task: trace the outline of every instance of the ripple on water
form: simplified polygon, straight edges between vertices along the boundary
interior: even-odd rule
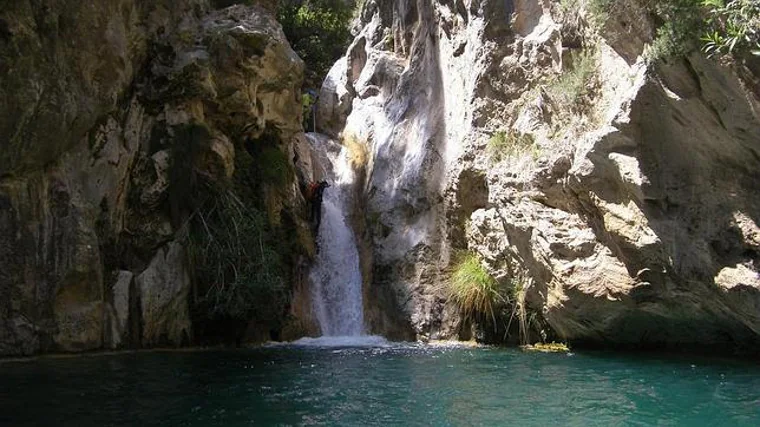
[[[594,426],[623,425],[760,425],[760,367],[751,364],[710,360],[697,362],[674,359],[580,352],[571,357],[559,354],[530,354],[511,349],[444,347],[390,343],[377,337],[337,337],[247,350],[132,354],[0,364],[0,425],[57,425],[62,420],[77,426],[125,425],[208,426],[279,425],[335,425],[339,426],[420,425],[452,426],[547,425]]]

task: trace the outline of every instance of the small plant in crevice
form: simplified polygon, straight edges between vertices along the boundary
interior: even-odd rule
[[[556,106],[577,115],[587,113],[593,109],[593,99],[598,89],[598,77],[597,73],[598,53],[595,49],[582,49],[570,54],[570,68],[559,75],[546,86],[546,92]]]
[[[497,163],[509,157],[523,154],[531,150],[534,158],[539,155],[534,138],[531,134],[525,134],[517,132],[513,130],[507,131],[501,130],[494,133],[489,139],[487,143],[487,149],[489,157],[492,163]]]

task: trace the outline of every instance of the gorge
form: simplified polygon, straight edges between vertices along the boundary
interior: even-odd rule
[[[499,424],[534,417],[538,426],[566,416],[570,424],[599,419],[599,425],[731,419],[735,425],[756,425],[758,370],[751,363],[760,351],[760,37],[760,7],[748,0],[708,3],[668,0],[393,0],[284,2],[201,0],[9,0],[0,12],[0,381],[25,391],[0,404],[0,421],[18,425],[50,422],[10,411],[27,397],[43,392],[45,372],[53,372],[66,407],[77,412],[76,399],[64,391],[75,379],[60,372],[70,369],[82,377],[82,389],[109,396],[110,406],[80,424],[127,423],[129,414],[115,407],[139,406],[138,419],[166,418],[168,425],[256,421],[266,424],[383,424],[361,410],[383,411],[392,423],[450,425],[468,425],[468,395],[478,397],[473,424]],[[157,373],[148,393],[162,403],[162,382],[188,387],[188,395],[178,399],[182,413],[133,401],[98,385],[86,372],[89,363],[120,388],[133,390],[129,372]],[[515,409],[516,419],[500,410],[519,407],[522,395],[512,389],[489,394],[489,375],[547,405],[540,391],[574,410],[536,413]],[[626,412],[553,394],[553,387],[592,396],[593,380]],[[477,345],[518,345],[556,342],[569,344],[572,354],[535,354]],[[328,31],[351,31],[345,47],[318,31],[294,31],[292,25],[317,25]],[[229,394],[237,412],[223,414],[225,401],[195,402],[207,390]],[[702,403],[693,413],[681,411],[688,397],[669,407],[667,395],[681,392]],[[344,365],[352,378],[347,392],[332,383]],[[750,357],[750,363],[697,358],[696,354]],[[322,180],[329,184],[320,203],[307,188]],[[642,350],[686,353],[682,356],[628,356]],[[172,378],[171,359],[187,364],[180,379]],[[744,31],[728,48],[724,28]],[[130,353],[134,349],[212,349]],[[96,355],[37,360],[38,355]],[[191,386],[195,373],[213,387]],[[468,393],[445,391],[452,382]],[[214,378],[230,376],[229,388]]]
[[[758,60],[752,56],[724,65],[697,52],[652,61],[656,22],[635,0],[609,11],[603,25],[594,24],[588,3],[532,0],[465,4],[458,3],[370,1],[358,9],[352,42],[327,75],[311,116],[318,134],[304,134],[300,93],[303,64],[290,48],[268,4],[214,9],[201,0],[146,4],[133,0],[69,9],[63,1],[39,9],[25,1],[4,10],[2,135],[1,194],[0,354],[7,356],[110,349],[295,339],[318,334],[379,334],[394,340],[469,338],[517,342],[517,330],[463,317],[445,286],[460,257],[476,257],[487,275],[506,290],[510,303],[532,320],[521,322],[524,341],[560,340],[582,345],[640,348],[707,348],[752,351],[758,349],[758,211]],[[323,175],[336,182],[324,202],[327,231],[316,241],[299,177],[311,182]],[[339,297],[331,287],[334,273],[354,286]],[[324,305],[337,298],[353,301],[346,308]],[[90,32],[77,31],[76,22],[94,22]],[[346,217],[340,220],[332,210],[342,204]],[[337,316],[355,319],[326,327]]]

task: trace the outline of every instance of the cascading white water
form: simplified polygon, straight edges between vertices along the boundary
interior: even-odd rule
[[[330,150],[325,146],[319,152],[327,156],[330,164],[332,168],[324,168],[327,179],[331,186],[325,190],[322,206],[322,217],[317,240],[319,251],[310,273],[313,307],[323,336],[360,336],[364,334],[363,319],[362,282],[356,239],[347,217],[351,204],[351,198],[355,177],[345,148]],[[330,142],[313,137],[309,137],[314,144],[330,144]]]

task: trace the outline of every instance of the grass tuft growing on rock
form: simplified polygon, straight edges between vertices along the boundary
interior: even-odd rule
[[[491,162],[497,163],[509,157],[523,154],[532,149],[534,157],[537,157],[538,152],[534,144],[535,141],[532,135],[520,133],[512,130],[508,132],[501,130],[494,133],[489,139],[487,145],[487,149]]]
[[[580,114],[589,110],[593,103],[592,98],[596,90],[596,75],[598,56],[596,50],[588,49],[583,49],[571,54],[570,68],[564,72],[548,85],[547,92],[554,102],[566,108],[575,113]]]
[[[508,302],[507,296],[497,280],[492,277],[481,264],[479,258],[473,253],[468,253],[456,264],[448,284],[449,297],[460,309],[466,319],[472,319],[478,316],[486,316],[495,322],[497,309]]]

